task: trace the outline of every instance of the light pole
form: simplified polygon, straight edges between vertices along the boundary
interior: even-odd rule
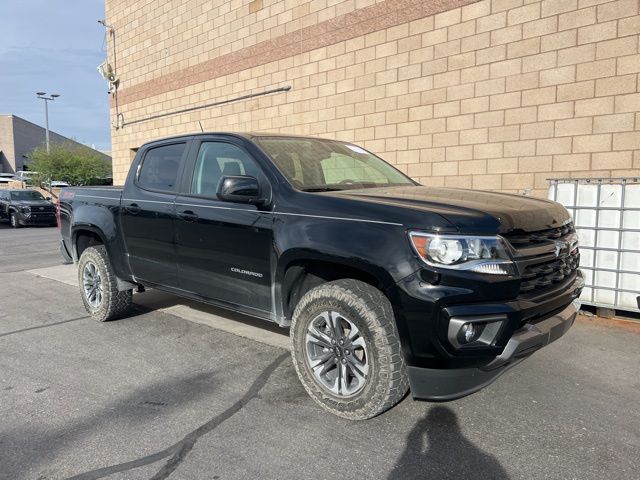
[[[48,109],[48,102],[51,101],[60,96],[59,94],[51,94],[48,98],[46,92],[36,92],[37,98],[42,99],[45,104],[45,117],[46,139],[46,150],[48,154],[50,150],[49,133]]]

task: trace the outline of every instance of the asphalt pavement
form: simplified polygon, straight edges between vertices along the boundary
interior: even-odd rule
[[[257,335],[236,334],[189,320],[178,297],[152,292],[135,295],[136,309],[129,318],[102,324],[88,319],[76,287],[31,271],[61,264],[57,250],[58,230],[51,228],[12,229],[0,222],[0,479],[252,479],[411,479],[640,479],[640,326],[582,318],[567,335],[503,375],[497,382],[476,394],[448,403],[418,402],[409,397],[387,413],[369,421],[351,422],[324,413],[305,393],[296,376],[286,349],[260,339],[261,326],[265,326],[264,335],[286,335],[275,326],[228,314],[227,324],[236,322]],[[201,307],[198,319],[226,315],[219,310]]]

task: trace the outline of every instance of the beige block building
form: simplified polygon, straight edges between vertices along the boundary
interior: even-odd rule
[[[356,142],[389,161],[418,181],[431,185],[496,190],[546,196],[547,178],[578,177],[640,177],[640,0],[252,0],[106,0],[110,62],[119,78],[119,89],[111,98],[114,182],[123,183],[136,147],[147,141],[177,134],[204,131],[265,131],[328,137]]]

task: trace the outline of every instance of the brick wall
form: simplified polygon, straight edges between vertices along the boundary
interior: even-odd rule
[[[130,2],[107,0],[107,19],[116,29],[118,74],[121,80],[118,107],[124,118],[125,127],[113,131],[114,181],[122,184],[131,159],[130,149],[157,137],[199,131],[200,120],[205,130],[266,131],[322,136],[353,141],[381,155],[424,184],[523,192],[545,197],[548,177],[640,176],[639,0],[484,0],[474,3],[462,0],[420,1],[248,1]],[[285,85],[293,87],[287,92],[130,125],[126,122]],[[164,60],[155,53],[169,49]]]

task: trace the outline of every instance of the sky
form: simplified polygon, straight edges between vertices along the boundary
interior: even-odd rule
[[[111,146],[107,85],[95,68],[107,57],[104,41],[105,28],[96,21],[104,18],[104,0],[0,0],[0,114],[13,114],[44,127],[44,101],[36,98],[35,92],[57,93],[62,96],[49,104],[49,125],[51,130],[102,150],[110,150]]]

